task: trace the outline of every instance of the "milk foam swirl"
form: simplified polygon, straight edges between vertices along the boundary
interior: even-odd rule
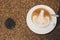
[[[34,15],[32,21],[33,19],[33,23],[39,26],[47,26],[45,25],[49,24],[50,21],[48,16],[45,16],[44,18],[44,10],[41,10],[38,16]]]

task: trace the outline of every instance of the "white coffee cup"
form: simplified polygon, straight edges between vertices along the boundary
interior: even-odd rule
[[[35,10],[39,8],[43,8],[43,9],[46,9],[50,14],[56,14],[53,9],[46,5],[38,5],[31,8],[28,13],[27,15],[27,19],[26,20],[27,21],[27,24],[30,29],[31,30],[35,33],[37,33],[37,34],[46,34],[52,31],[55,27],[57,22],[57,17],[54,16],[51,16],[51,21],[47,24],[46,25],[36,25],[34,24],[31,19],[32,14]],[[49,24],[49,25],[48,24]],[[46,26],[47,25],[47,26]],[[46,26],[46,27],[45,27]]]

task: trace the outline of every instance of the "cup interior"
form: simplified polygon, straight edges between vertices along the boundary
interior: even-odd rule
[[[51,15],[50,13],[49,10],[43,8],[37,8],[36,10],[34,10],[31,17],[32,22],[34,23],[35,25],[44,27],[50,24],[52,18],[51,18]],[[45,12],[41,13],[42,10]],[[42,17],[43,17],[43,18]],[[41,19],[42,18],[42,19]]]

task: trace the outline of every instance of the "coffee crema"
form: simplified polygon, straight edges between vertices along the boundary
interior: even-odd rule
[[[39,8],[35,10],[32,14],[32,22],[36,25],[40,26],[44,26],[48,25],[51,20],[51,16],[49,12],[45,9],[41,8]]]

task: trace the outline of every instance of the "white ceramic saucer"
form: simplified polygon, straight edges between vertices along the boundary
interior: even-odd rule
[[[28,12],[26,21],[28,26],[30,29],[31,30],[35,33],[40,34],[46,34],[50,32],[55,28],[57,21],[57,17],[53,16],[52,15],[52,20],[50,24],[46,27],[43,28],[41,27],[36,26],[32,21],[31,18],[33,11],[34,11],[39,8],[43,8],[47,10],[50,10],[48,11],[52,14],[55,14],[54,10],[48,6],[46,5],[39,5],[35,6],[28,11],[30,12]]]

